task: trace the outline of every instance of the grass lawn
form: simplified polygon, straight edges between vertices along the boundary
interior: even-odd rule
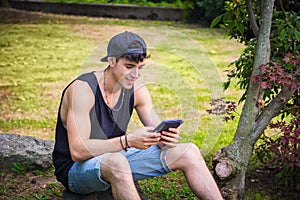
[[[0,21],[0,133],[15,133],[53,140],[58,106],[62,91],[67,84],[81,73],[105,67],[105,63],[100,63],[99,59],[105,54],[107,42],[115,34],[127,30],[138,33],[144,37],[148,45],[151,56],[144,70],[140,81],[147,85],[152,95],[156,111],[162,119],[182,118],[186,121],[181,128],[183,142],[193,142],[198,145],[209,164],[213,153],[217,150],[231,142],[238,121],[224,124],[220,118],[211,116],[206,113],[212,99],[223,97],[230,100],[238,100],[241,93],[235,88],[231,88],[225,93],[222,89],[222,84],[226,79],[226,69],[229,63],[237,59],[244,46],[225,37],[221,30],[217,30],[171,22],[108,19],[66,16],[35,13],[29,13],[12,10],[1,10]],[[176,172],[164,177],[140,181],[146,195],[152,199],[191,199],[195,198],[181,177],[182,173]],[[45,193],[41,190],[28,196],[43,194],[44,199],[59,196],[61,188],[51,182],[51,192]],[[141,126],[135,113],[129,127],[129,131]],[[6,186],[0,185],[0,197],[7,194]]]

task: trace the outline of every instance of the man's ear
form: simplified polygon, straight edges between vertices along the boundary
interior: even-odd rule
[[[108,63],[110,66],[114,66],[116,63],[116,58],[114,57],[108,57],[107,61],[108,59]]]

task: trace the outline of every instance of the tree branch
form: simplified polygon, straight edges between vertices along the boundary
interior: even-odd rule
[[[259,138],[261,134],[269,124],[272,119],[273,118],[283,109],[285,104],[289,101],[298,88],[292,88],[289,86],[285,86],[277,96],[267,105],[259,116],[256,122],[255,137],[255,141]],[[295,81],[296,83],[300,83],[300,76],[298,75],[300,72],[300,68],[294,73]]]
[[[246,2],[246,6],[249,20],[252,28],[252,30],[256,38],[258,37],[258,34],[259,28],[256,22],[254,13],[252,7],[252,0],[247,0]]]
[[[294,93],[295,93],[296,89],[292,89],[288,86],[285,86],[277,96],[266,106],[258,118],[256,122],[257,127],[256,125],[255,134],[254,132],[255,137],[254,139],[255,141],[259,138],[261,134],[267,127],[270,123],[271,120],[283,109],[285,104],[289,101]]]
[[[279,0],[280,6],[285,17],[286,19],[287,17],[284,9],[282,0]]]

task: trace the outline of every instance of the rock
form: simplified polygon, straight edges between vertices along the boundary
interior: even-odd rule
[[[16,134],[0,134],[0,171],[8,171],[12,169],[13,163],[18,163],[21,167],[27,166],[29,170],[37,170],[35,169],[41,170],[50,168],[53,166],[52,161],[52,153],[54,146],[54,141],[50,140],[39,139],[34,137],[28,136],[23,136]]]

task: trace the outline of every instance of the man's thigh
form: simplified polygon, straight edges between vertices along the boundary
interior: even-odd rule
[[[168,148],[163,150],[162,149],[155,145],[145,150],[141,150],[133,148],[129,148],[127,152],[123,151],[120,152],[124,155],[125,155],[130,165],[134,181],[135,180],[139,180],[152,177],[165,175],[171,171],[166,161],[166,156],[168,152]]]
[[[104,154],[87,160],[83,162],[75,162],[69,171],[68,177],[69,189],[72,192],[81,194],[85,194],[97,191],[103,191],[107,190],[110,186],[110,184],[105,181],[102,177],[101,170],[101,163],[103,158],[110,154]]]

